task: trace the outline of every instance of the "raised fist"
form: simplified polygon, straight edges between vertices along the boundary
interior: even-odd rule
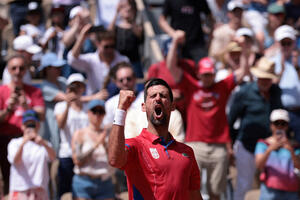
[[[120,92],[119,99],[119,103],[118,108],[126,111],[130,106],[135,99],[136,98],[134,92],[130,90],[121,90]]]

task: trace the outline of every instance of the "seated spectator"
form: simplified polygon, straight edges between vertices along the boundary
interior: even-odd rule
[[[88,122],[88,118],[81,98],[85,90],[84,78],[81,74],[77,73],[69,76],[68,81],[67,79],[66,101],[59,102],[55,105],[54,112],[60,132],[60,147],[58,153],[59,162],[58,173],[58,193],[59,199],[64,193],[71,192],[71,187],[73,174],[73,169],[74,165],[72,159],[71,141],[73,136],[74,132],[87,126]]]
[[[54,160],[56,155],[54,150],[51,146],[51,144],[41,138],[38,134],[40,126],[38,114],[33,110],[28,110],[23,114],[22,125],[23,136],[15,139],[12,139],[8,145],[8,159],[11,164],[10,175],[10,191],[9,200],[35,200],[39,199],[48,200],[48,192],[49,174],[48,163]]]
[[[0,162],[1,170],[4,182],[4,191],[6,195],[8,193],[9,175],[9,169],[10,165],[7,159],[7,146],[10,140],[13,138],[22,136],[22,131],[21,127],[22,123],[22,116],[25,111],[29,109],[34,109],[39,115],[42,120],[44,117],[44,101],[40,89],[34,87],[26,84],[23,82],[23,78],[27,70],[27,66],[24,57],[21,55],[17,54],[10,57],[7,62],[7,68],[9,73],[11,77],[11,81],[7,84],[0,86],[0,131],[1,129],[0,138]]]
[[[72,157],[75,165],[74,170],[75,175],[72,182],[72,189],[73,199],[88,199],[92,200],[101,199],[114,199],[114,187],[111,177],[114,171],[112,167],[108,164],[107,155],[107,150],[106,131],[100,128],[103,118],[105,114],[104,101],[100,100],[91,100],[87,106],[87,113],[89,121],[88,126],[76,131],[72,139]]]
[[[269,138],[259,140],[256,146],[255,151],[255,157],[256,165],[261,171],[260,178],[262,182],[260,188],[260,200],[274,200],[278,199],[295,200],[299,200],[298,190],[299,192],[299,177],[295,173],[295,169],[300,169],[300,160],[299,156],[300,152],[300,148],[299,143],[293,143],[287,132],[288,131],[289,115],[287,111],[281,109],[273,110],[270,116],[270,127],[272,134]]]
[[[103,85],[105,78],[108,74],[111,67],[122,61],[129,61],[128,58],[122,55],[117,51],[115,49],[115,36],[113,32],[109,31],[105,31],[97,33],[97,51],[93,53],[81,54],[80,53],[83,43],[85,39],[89,33],[89,31],[92,26],[91,24],[86,24],[81,30],[78,38],[75,44],[72,49],[68,54],[68,63],[81,72],[86,73],[87,79],[87,95],[93,94],[97,92],[102,89],[103,89]]]
[[[140,58],[139,51],[139,46],[142,41],[143,34],[143,30],[141,25],[136,22],[137,9],[136,5],[135,0],[123,0],[119,2],[117,9],[116,14],[113,20],[108,28],[108,30],[114,31],[116,35],[116,49],[122,54],[128,57],[134,68],[135,73],[138,78],[143,78],[143,71]],[[119,16],[120,20],[118,24],[115,24]]]

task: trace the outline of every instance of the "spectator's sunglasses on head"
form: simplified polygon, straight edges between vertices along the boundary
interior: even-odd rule
[[[292,41],[282,41],[279,43],[283,46],[288,47],[292,45]]]
[[[125,79],[127,82],[131,82],[133,79],[133,77],[131,76],[127,76],[129,77],[126,77],[118,79],[119,82],[124,83]]]
[[[274,121],[273,124],[277,127],[284,127],[288,126],[288,122],[281,120],[276,120],[278,121]]]
[[[91,108],[92,113],[96,115],[104,115],[105,114],[105,110],[102,108],[96,107],[92,109]]]
[[[115,48],[115,44],[106,44],[108,45],[104,45],[103,48],[106,49],[114,49]]]

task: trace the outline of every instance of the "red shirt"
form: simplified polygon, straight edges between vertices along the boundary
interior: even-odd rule
[[[181,91],[183,91],[186,99],[187,119],[186,142],[197,141],[208,143],[225,143],[230,141],[229,128],[225,111],[227,101],[230,95],[236,84],[234,78],[233,74],[229,75],[226,79],[216,83],[210,88],[203,88],[200,82],[184,72],[182,81],[180,83]]]
[[[0,128],[1,132],[0,133],[1,135],[20,136],[22,135],[21,124],[22,126],[22,117],[24,110],[22,107],[17,105],[15,108],[14,112],[11,113],[7,115],[4,122],[0,123]],[[44,107],[44,102],[41,91],[37,88],[29,85],[24,85],[23,88],[25,92],[27,103],[29,107],[30,108],[34,108],[35,106],[39,106]],[[7,103],[10,97],[11,93],[10,89],[7,85],[3,85],[1,86],[0,87],[0,110],[2,110],[6,109],[8,105]]]
[[[193,150],[185,144],[175,141],[171,135],[172,139],[168,144],[160,144],[161,138],[147,131],[147,129],[143,129],[140,135],[134,138],[126,139],[126,147],[128,151],[127,162],[123,168],[127,176],[129,200],[137,199],[152,200],[154,199],[159,200],[178,200],[189,199],[189,194],[190,190],[200,190],[200,174],[194,155]]]

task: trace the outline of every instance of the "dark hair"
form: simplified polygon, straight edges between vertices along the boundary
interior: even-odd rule
[[[129,62],[123,61],[118,63],[114,66],[113,67],[111,73],[113,79],[116,79],[117,73],[120,69],[125,68],[130,68],[132,70],[133,74],[134,78],[135,77],[135,73],[132,66]]]
[[[167,83],[167,82],[162,79],[156,78],[151,78],[153,79],[149,79],[145,84],[144,97],[144,101],[146,101],[147,93],[148,89],[153,86],[158,85],[162,85],[166,87],[168,89],[169,95],[171,102],[173,102],[173,95],[172,91],[170,87]]]
[[[105,31],[101,31],[96,34],[96,38],[98,42],[101,42],[103,40],[108,40],[110,39],[115,40],[115,33],[113,31],[103,30]]]

